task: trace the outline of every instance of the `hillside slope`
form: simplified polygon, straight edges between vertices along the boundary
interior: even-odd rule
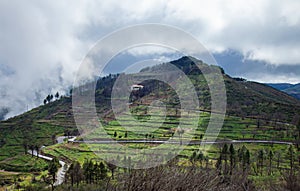
[[[64,97],[53,102],[43,105],[16,117],[0,122],[0,161],[16,155],[23,152],[27,149],[24,145],[40,146],[53,144],[55,135],[61,134],[77,134],[77,129],[73,120],[71,97]],[[275,89],[259,83],[233,79],[222,70],[227,93],[227,114],[244,117],[249,116],[263,117],[271,120],[276,118],[282,121],[291,121],[295,115],[300,114],[300,101],[282,92]],[[218,66],[209,66],[200,61],[190,57],[184,57],[170,63],[174,65],[182,70],[192,81],[199,96],[200,108],[210,110],[210,100],[209,89],[201,72],[194,66],[197,64],[214,69],[218,69]],[[113,85],[119,75],[109,75],[98,79],[96,93],[96,105],[99,116],[106,120],[110,120],[114,118],[111,111],[110,98]],[[168,85],[157,88],[154,81],[148,81],[143,84],[148,91],[137,99],[152,99],[159,98],[166,99],[162,95],[176,96]],[[149,68],[145,68],[140,73],[155,72],[162,69],[163,64]]]
[[[258,116],[272,120],[280,116],[280,120],[287,121],[291,121],[294,116],[300,113],[300,102],[292,96],[268,86],[260,83],[248,81],[241,79],[236,79],[225,74],[222,68],[219,69],[222,72],[226,88],[227,100],[227,114],[241,116]],[[205,79],[201,72],[195,65],[196,63],[201,68],[209,67],[212,68],[219,68],[216,66],[209,66],[200,61],[190,57],[181,57],[183,58],[170,62],[174,65],[181,69],[191,79],[199,97],[200,107],[206,110],[210,110],[210,100],[209,89]],[[144,69],[140,72],[151,72],[164,71],[164,65],[159,65],[154,67]]]

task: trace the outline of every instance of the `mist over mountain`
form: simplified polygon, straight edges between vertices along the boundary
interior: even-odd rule
[[[0,108],[0,121],[5,119],[6,114],[10,111],[9,110],[8,108]]]
[[[64,91],[71,86],[81,61],[95,42],[111,32],[127,26],[144,23],[159,23],[176,26],[183,29],[194,36],[211,52],[222,67],[232,76],[237,76],[260,82],[284,82],[295,83],[300,81],[299,74],[300,70],[299,63],[299,13],[299,2],[285,3],[278,1],[266,1],[246,4],[235,1],[228,3],[229,7],[225,6],[218,2],[183,2],[179,1],[165,2],[152,1],[150,2],[136,1],[133,6],[128,6],[127,2],[111,1],[98,1],[63,3],[52,1],[0,1],[0,79],[0,107],[10,108],[5,118],[19,114],[40,105],[45,96],[56,91]],[[198,11],[200,7],[208,11]],[[242,11],[244,17],[240,17]],[[116,11],[119,16],[115,17]]]
[[[181,58],[170,62],[168,62],[181,70],[191,79],[199,97],[200,108],[207,110],[210,110],[210,95],[208,86],[202,73],[196,66],[200,64],[203,67],[212,68],[212,70],[217,69],[221,71],[223,76],[226,89],[227,99],[227,113],[231,115],[248,116],[255,116],[259,115],[265,118],[273,119],[275,113],[280,114],[283,120],[291,121],[295,115],[300,112],[300,101],[292,97],[285,93],[263,84],[249,81],[239,78],[233,78],[226,74],[223,69],[217,66],[210,66],[194,58],[185,56]],[[24,114],[34,119],[56,119],[56,116],[67,116],[66,120],[71,117],[72,113],[71,99],[67,97],[63,97],[61,100],[41,106],[29,112]],[[105,111],[110,110],[110,104],[108,101],[111,95],[111,92],[118,75],[111,75],[98,78],[96,93],[96,107],[101,108],[99,111]],[[148,93],[143,94],[143,97],[155,100],[155,97],[150,97],[154,95],[161,95],[157,92],[163,89],[157,89],[155,84],[156,82],[147,81],[143,83]],[[167,71],[169,71],[168,65],[162,64],[142,69],[140,73],[147,75],[153,73]],[[169,92],[171,96],[173,93],[167,88],[165,91],[166,95]],[[7,113],[8,110],[3,110],[3,114]],[[19,116],[12,119],[19,119]],[[156,97],[158,100],[161,97]],[[292,106],[293,110],[290,109]]]
[[[236,191],[255,190],[300,190],[300,0],[287,0],[283,1],[265,0],[256,1],[218,0],[211,1],[153,0],[149,1],[133,0],[127,1],[109,0],[68,1],[38,0],[0,0],[0,190],[64,191],[69,190],[125,190],[129,191],[160,190],[232,190]]]

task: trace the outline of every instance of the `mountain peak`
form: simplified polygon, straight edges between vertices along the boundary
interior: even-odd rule
[[[195,58],[191,56],[184,56],[176,60],[169,62],[172,64],[176,65],[180,65],[182,66],[188,64],[203,63],[202,61]]]

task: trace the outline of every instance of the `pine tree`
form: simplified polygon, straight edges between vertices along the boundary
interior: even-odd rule
[[[80,181],[81,183],[82,177],[82,169],[80,163],[76,161],[77,162],[72,163],[69,168],[67,174],[71,181],[71,186],[73,187],[74,184],[76,184],[78,188]]]
[[[34,147],[34,148],[36,151],[37,156],[36,156],[38,159],[39,155],[40,148],[39,144],[35,144]]]
[[[242,160],[246,161],[243,163],[245,164],[243,168],[243,172],[247,171],[246,170],[250,165],[250,152],[247,148],[246,151],[244,155],[244,159]]]
[[[49,104],[51,100],[51,96],[49,95],[47,95],[46,99]]]
[[[204,156],[201,150],[198,155],[198,159],[200,162],[200,167],[202,167],[203,159],[204,161]]]
[[[59,98],[59,94],[58,91],[55,95],[55,98],[58,99]]]
[[[54,187],[53,186],[56,180],[56,174],[59,168],[59,164],[60,165],[58,160],[55,156],[50,162],[50,163],[48,167],[48,172],[49,174],[52,178],[51,184],[52,186],[52,190],[54,190]]]
[[[107,170],[105,166],[101,161],[99,165],[100,173],[100,179],[103,180],[107,175]]]
[[[268,154],[269,164],[269,175],[273,174],[272,173],[272,162],[274,154],[272,150],[270,150]]]
[[[194,163],[197,157],[196,158],[197,154],[195,150],[190,158],[190,160],[193,164]]]
[[[235,154],[236,156],[235,150],[233,146],[233,144],[231,144],[229,149],[230,155],[230,174],[232,174],[232,172],[235,166],[235,161],[236,163],[235,159],[236,157]]]
[[[112,179],[114,179],[114,174],[116,167],[113,163],[108,163],[108,167],[110,170],[112,175]]]
[[[73,188],[75,178],[74,169],[74,163],[72,163],[69,168],[67,174],[71,181],[71,185]]]
[[[220,154],[219,158],[218,158],[216,163],[216,167],[219,172],[219,175],[223,174],[222,173],[222,155]]]
[[[262,149],[258,151],[258,159],[257,163],[260,170],[260,173],[262,177],[263,172],[264,158],[264,150]]]
[[[290,145],[288,149],[288,151],[287,155],[290,162],[290,170],[292,174],[294,169],[295,156],[295,152],[293,146],[294,145]]]
[[[223,161],[224,159],[224,174],[227,174],[228,172],[228,145],[226,144],[224,144],[221,154],[222,156]]]

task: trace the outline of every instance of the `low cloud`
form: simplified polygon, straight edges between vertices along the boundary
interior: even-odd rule
[[[0,107],[10,109],[6,117],[16,115],[40,104],[46,95],[57,91],[64,92],[73,84],[75,74],[83,58],[96,41],[116,29],[130,25],[144,23],[158,23],[174,25],[185,30],[193,35],[206,47],[215,54],[225,53],[229,49],[233,49],[242,54],[243,59],[260,62],[279,67],[285,65],[299,65],[300,55],[300,22],[299,1],[291,1],[267,0],[243,2],[235,0],[227,1],[183,1],[177,0],[165,1],[118,1],[114,0],[104,1],[34,1],[24,1],[10,0],[12,1],[0,1]],[[289,71],[280,73],[282,79],[289,80]],[[264,78],[257,76],[257,81],[264,81]],[[300,78],[291,76],[295,82]],[[277,75],[275,72],[269,75]]]

